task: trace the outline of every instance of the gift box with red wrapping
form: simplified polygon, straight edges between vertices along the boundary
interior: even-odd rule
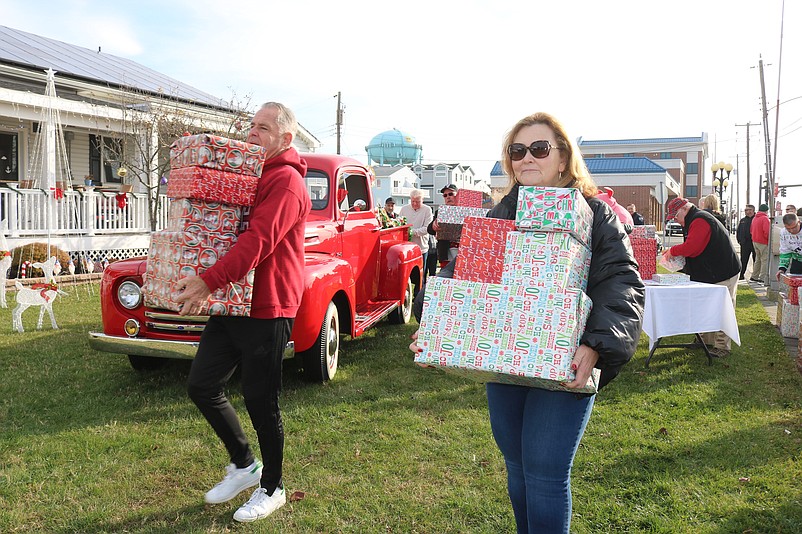
[[[593,221],[593,212],[578,189],[531,186],[519,186],[516,219],[516,226],[522,230],[537,230],[549,232],[569,232],[584,245],[591,248],[591,236]]]
[[[201,200],[187,199],[175,199],[170,204],[166,230],[177,231],[186,231],[194,233],[209,232],[217,232],[238,234],[242,220],[243,208],[239,206]]]
[[[437,240],[446,240],[458,242],[461,240],[461,236],[464,220],[468,217],[484,217],[489,210],[482,208],[459,206],[443,205],[438,208],[437,219],[438,229],[436,234]]]
[[[482,217],[467,217],[464,222],[461,237],[459,253],[457,257],[453,278],[458,279],[483,282],[500,283],[503,271],[507,233],[515,230],[515,221]]]
[[[570,367],[581,338],[591,305],[590,299],[581,291],[504,285],[431,277],[427,286],[417,344],[423,349],[415,358],[416,362],[434,365],[476,380],[516,384],[553,390],[565,390],[564,383],[574,380],[575,374]],[[595,368],[586,386],[570,391],[592,393],[597,389],[599,370]]]
[[[640,275],[643,280],[650,280],[655,275],[657,268],[657,246],[658,244],[656,239],[633,238],[630,234],[630,240],[635,260],[638,262]]]
[[[243,174],[223,171],[206,167],[183,167],[171,170],[166,195],[171,198],[182,198],[222,202],[229,205],[252,206],[255,200],[259,177]]]
[[[508,232],[503,265],[502,284],[512,285],[517,284],[526,286],[547,287],[553,286],[560,289],[586,289],[591,257],[591,252],[569,233],[532,231],[520,232]]]
[[[781,292],[786,292],[792,305],[799,305],[799,296],[797,290],[798,287],[802,286],[802,275],[793,275],[781,274],[780,279],[780,284],[788,287],[784,288],[781,288]]]
[[[656,239],[656,225],[634,225],[630,234],[630,239],[634,238],[647,239]]]
[[[483,195],[481,191],[470,190],[464,189],[460,189],[457,193],[457,205],[467,207],[481,208]]]
[[[245,174],[260,177],[262,172],[266,154],[266,150],[260,146],[209,134],[200,134],[180,137],[171,145],[170,154],[171,169],[195,166],[206,167],[223,171]]]
[[[180,306],[174,299],[177,294],[175,287],[179,279],[200,274],[213,265],[230,249],[237,240],[237,236],[232,233],[217,233],[162,230],[152,234],[143,288],[144,303],[147,306],[175,311],[180,311]],[[249,316],[251,306],[254,270],[251,270],[242,280],[217,290],[210,295],[198,315],[220,315]]]

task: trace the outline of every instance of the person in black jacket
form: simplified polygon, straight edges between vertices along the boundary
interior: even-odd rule
[[[641,332],[645,292],[625,231],[616,215],[608,205],[595,197],[597,188],[589,174],[577,145],[553,116],[538,112],[519,121],[505,137],[502,163],[504,171],[512,180],[511,189],[486,216],[504,219],[515,219],[519,184],[577,188],[582,192],[593,212],[592,253],[586,292],[594,303],[572,363],[577,379],[567,384],[568,389],[585,385],[594,367],[601,369],[599,391],[609,383],[634,354]],[[507,465],[508,488],[518,532],[569,532],[571,513],[570,473],[576,451],[593,407],[595,396],[489,382],[486,386],[492,432]],[[420,320],[423,299],[419,293],[414,312]],[[438,276],[451,276],[455,262],[451,262]],[[413,341],[410,348],[417,353],[417,344]]]
[[[635,204],[634,203],[627,206],[627,209],[631,215],[633,221],[633,225],[645,225],[645,221],[643,215],[637,212]]]
[[[754,248],[752,243],[751,230],[751,224],[755,214],[755,205],[747,204],[744,209],[745,215],[739,222],[736,232],[736,239],[740,246],[740,254],[741,268],[739,280],[744,280],[750,256],[754,261]]]

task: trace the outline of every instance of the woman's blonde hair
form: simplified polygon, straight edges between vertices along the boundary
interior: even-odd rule
[[[703,202],[702,209],[709,209],[715,212],[720,212],[720,202],[719,197],[715,194],[709,194],[703,198]]]
[[[568,136],[563,125],[553,116],[544,112],[537,112],[518,121],[506,135],[503,142],[502,151],[502,168],[509,178],[508,191],[517,181],[512,168],[512,161],[506,148],[511,144],[522,128],[537,124],[543,124],[552,130],[556,138],[557,146],[560,150],[561,159],[565,162],[566,166],[557,187],[571,187],[579,189],[585,198],[589,198],[597,195],[598,189],[589,172],[579,149],[575,142]]]

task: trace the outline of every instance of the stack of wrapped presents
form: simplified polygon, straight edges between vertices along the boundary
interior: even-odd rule
[[[213,265],[236,243],[245,209],[254,204],[258,182],[265,161],[265,150],[259,146],[207,134],[180,137],[171,147],[171,169],[167,192],[171,202],[166,229],[152,233],[143,290],[145,305],[180,312],[180,305],[174,300],[177,294],[175,286],[180,279],[200,274]],[[215,291],[201,310],[200,315],[224,315],[249,316],[253,284],[253,270],[241,280]]]
[[[460,243],[464,220],[468,217],[484,217],[489,210],[482,208],[482,192],[462,189],[457,192],[457,205],[453,206],[449,205],[443,205],[438,208],[437,218],[438,228],[436,235],[437,240],[446,240]]]
[[[780,290],[778,298],[777,317],[777,324],[781,333],[785,337],[798,338],[800,329],[799,296],[798,290],[802,283],[802,276],[794,275],[781,274],[780,279]]]
[[[632,247],[634,256],[639,266],[639,270],[642,280],[650,280],[656,274],[658,242],[656,235],[656,227],[653,225],[635,225],[629,237]]]
[[[470,217],[464,218],[461,242],[453,279],[430,277],[426,289],[418,340],[421,351],[416,357],[416,362],[432,365],[478,380],[524,385],[554,390],[566,390],[564,384],[576,378],[570,366],[580,342],[592,303],[585,292],[591,256],[590,248],[593,213],[578,190],[562,188],[520,187],[515,221]],[[599,373],[596,368],[585,386],[571,391],[591,393],[596,391]]]

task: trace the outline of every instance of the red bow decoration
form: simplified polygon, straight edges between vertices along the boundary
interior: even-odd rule
[[[59,200],[63,198],[63,190],[59,188],[55,188],[54,190],[53,188],[53,193],[54,199]]]
[[[39,289],[41,297],[47,302],[51,299],[47,294],[47,292],[52,291],[57,291],[59,287],[55,284],[51,283],[36,283],[31,286],[33,290]]]
[[[126,193],[118,193],[115,198],[116,198],[117,207],[120,209],[124,209],[127,205],[127,197]]]

